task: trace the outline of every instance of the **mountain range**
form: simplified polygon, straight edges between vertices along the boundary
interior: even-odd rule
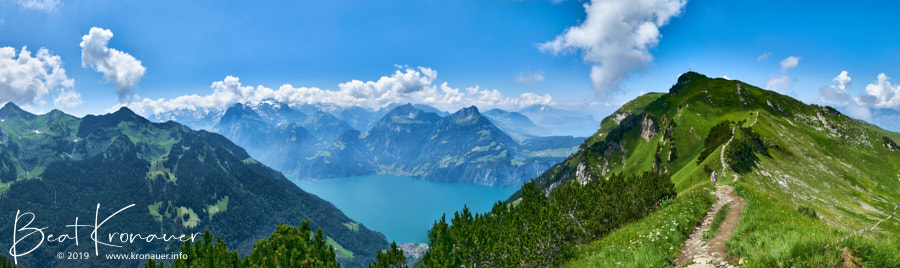
[[[549,136],[550,131],[547,129],[536,125],[526,116],[518,112],[511,112],[499,109],[492,109],[482,114],[491,120],[493,124],[517,140],[522,141],[532,138],[544,136]]]
[[[223,135],[245,149],[254,158],[296,180],[322,179],[371,174],[390,174],[412,176],[432,181],[477,184],[495,186],[518,186],[527,179],[534,177],[572,152],[583,139],[569,136],[538,137],[540,129],[522,114],[495,109],[490,111],[491,117],[483,115],[474,107],[465,108],[453,114],[447,113],[426,105],[391,105],[377,111],[357,107],[343,109],[337,117],[331,113],[306,107],[304,112],[274,100],[251,104],[236,104],[228,108],[218,119],[211,130]],[[514,139],[506,132],[519,133],[525,132]],[[204,121],[196,118],[190,122]]]
[[[308,172],[298,176],[310,178],[322,178],[382,173],[412,176],[432,181],[464,183],[497,186],[517,186],[528,178],[535,176],[554,163],[562,159],[557,155],[544,155],[526,156],[520,153],[525,152],[525,147],[495,126],[474,107],[465,108],[455,113],[442,117],[435,113],[421,110],[411,105],[403,105],[391,110],[366,133],[353,132],[347,133],[325,152],[316,157],[311,164],[297,170]],[[555,149],[573,148],[579,140],[569,137],[552,137],[557,141],[548,148],[539,148],[536,152],[545,152]]]
[[[523,108],[517,112],[528,117],[537,125],[549,131],[549,135],[560,136],[572,135],[573,136],[581,136],[585,133],[592,133],[596,130],[600,123],[591,115],[587,113],[578,111],[560,109],[547,105],[534,105]]]
[[[123,232],[147,234],[189,234],[208,230],[220,237],[242,254],[247,254],[255,241],[271,233],[280,222],[296,225],[307,219],[312,227],[323,229],[329,243],[337,248],[339,259],[345,266],[361,267],[374,260],[376,252],[389,246],[384,236],[347,217],[330,203],[300,189],[277,171],[261,164],[224,136],[202,130],[196,131],[174,122],[153,123],[124,108],[110,114],[78,118],[56,110],[40,115],[31,114],[8,102],[0,111],[0,208],[5,219],[15,219],[17,211],[34,213],[34,226],[49,226],[46,232],[63,233],[65,225],[74,223],[77,216],[85,222],[99,210],[99,215],[108,215],[130,204],[135,204],[102,226],[110,232]],[[82,236],[81,247],[68,243],[45,243],[36,251],[20,258],[18,263],[30,266],[137,266],[144,260],[118,261],[93,259],[79,262],[53,262],[56,252],[87,251],[87,240]],[[180,241],[148,243],[132,243],[123,248],[101,248],[102,253],[159,253],[172,251],[180,246]],[[39,237],[33,236],[18,243],[19,248],[31,248]],[[13,234],[13,224],[2,224],[0,230],[6,234]],[[9,249],[11,240],[3,239],[0,246]]]

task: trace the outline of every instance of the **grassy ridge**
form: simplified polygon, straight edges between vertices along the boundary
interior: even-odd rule
[[[889,144],[900,140],[900,133],[892,133],[846,116],[830,107],[806,104],[790,97],[735,80],[713,79],[690,71],[681,76],[667,94],[649,94],[636,98],[602,121],[601,128],[564,161],[548,170],[534,182],[545,191],[553,192],[555,187],[573,179],[580,182],[603,180],[613,174],[637,174],[649,171],[669,173],[680,196],[705,188],[713,170],[720,172],[720,181],[731,184],[735,180],[743,193],[756,193],[747,199],[755,201],[744,209],[739,228],[727,245],[734,261],[744,259],[751,266],[835,266],[846,260],[872,266],[897,267],[900,221],[886,221],[866,236],[848,240],[834,249],[820,250],[825,245],[886,217],[900,200],[900,151]],[[651,223],[665,212],[658,210],[637,224],[628,225],[597,241],[579,246],[577,258],[569,263],[574,266],[610,266],[634,264],[645,266],[666,265],[667,252],[654,252],[644,244],[639,248],[611,250],[654,228]],[[727,149],[721,145],[731,139]],[[663,245],[656,245],[656,250],[665,249]],[[514,195],[509,201],[514,202],[519,196]]]
[[[709,193],[712,189],[708,184],[704,187],[699,187],[674,199],[663,201],[658,210],[641,220],[622,227],[596,241],[578,246],[574,258],[565,265],[568,267],[617,267],[622,265],[629,266],[639,265],[639,267],[668,267],[672,266],[689,234],[700,222],[713,203],[714,197]]]

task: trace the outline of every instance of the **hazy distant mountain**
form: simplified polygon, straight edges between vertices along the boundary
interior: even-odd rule
[[[548,105],[533,105],[524,108],[518,112],[533,120],[532,121],[537,125],[550,131],[549,135],[565,136],[569,135],[574,136],[587,136],[595,132],[599,126],[600,122],[595,119],[592,115],[582,112],[565,110],[554,108]]]
[[[518,112],[511,112],[499,109],[492,109],[484,113],[484,116],[490,119],[495,125],[508,134],[518,140],[521,141],[531,138],[548,135],[551,131],[536,125],[526,116]]]
[[[341,111],[338,117],[348,123],[354,129],[364,132],[366,132],[388,111],[382,110],[374,111],[366,108],[358,107],[348,107]]]
[[[33,115],[8,102],[0,111],[0,210],[2,218],[13,219],[17,210],[33,212],[36,217],[34,224],[51,227],[47,232],[62,233],[63,226],[74,223],[75,218],[92,218],[99,202],[101,218],[130,204],[136,204],[103,225],[106,231],[148,234],[177,234],[210,231],[245,255],[257,240],[270,234],[279,222],[296,225],[308,218],[313,228],[321,228],[337,248],[350,253],[342,255],[342,263],[348,266],[360,267],[373,260],[378,250],[388,247],[384,236],[367,228],[347,217],[330,203],[305,192],[286,179],[282,174],[257,162],[242,149],[221,135],[204,131],[195,131],[174,122],[153,123],[124,108],[112,114],[79,118],[55,110],[44,115]],[[145,260],[117,261],[96,258],[103,261],[55,262],[57,252],[86,251],[89,247],[83,238],[81,247],[75,247],[73,243],[45,243],[35,252],[19,259],[20,264],[37,267],[54,266],[107,266],[116,267],[140,265]],[[130,243],[124,248],[102,247],[100,253],[169,252],[183,243]],[[222,117],[251,129],[260,118],[253,114],[231,111]],[[30,237],[18,245],[23,248],[25,244],[35,245],[37,237]],[[0,231],[12,234],[13,224],[2,224]],[[11,240],[3,239],[0,246],[9,249]],[[267,138],[242,136],[248,140]]]
[[[883,127],[884,129],[896,132],[900,131],[900,111],[895,110],[890,108],[880,108],[878,109],[871,109],[871,121],[872,123]]]
[[[474,107],[469,107],[444,117],[432,112],[427,112],[410,105],[402,105],[391,110],[366,134],[348,132],[325,153],[319,153],[313,162],[302,163],[300,178],[311,178],[316,179],[376,173],[407,175],[440,182],[455,182],[499,186],[517,186],[527,179],[535,176],[551,165],[560,160],[561,156],[542,155],[533,157],[519,157],[520,145],[513,139],[495,126]]]
[[[425,112],[437,114],[437,115],[442,117],[450,115],[450,113],[445,111],[440,110],[432,106],[424,104],[413,104],[409,103],[407,104],[397,103],[393,103],[379,110],[386,114],[392,110],[396,109],[398,107],[406,105],[410,105],[414,108]]]
[[[153,122],[162,123],[169,121],[174,121],[196,130],[211,130],[220,119],[225,111],[220,109],[178,109],[157,114],[151,114],[147,116],[147,119]]]
[[[329,145],[339,138],[345,131],[353,130],[353,127],[348,123],[329,113],[319,111],[309,116],[304,120],[299,123],[317,138],[321,141],[323,146]]]
[[[236,104],[229,108],[214,127],[214,131],[218,132],[246,149],[250,154],[265,164],[284,172],[288,176],[294,178],[297,173],[298,163],[303,162],[306,158],[314,156],[317,152],[326,150],[344,133],[353,129],[348,123],[328,113],[317,111],[313,114],[309,115],[293,109],[286,104],[270,101],[257,104]]]
[[[273,111],[273,105],[262,105],[253,107],[237,104],[228,109],[213,130],[246,149],[251,156],[265,164],[278,170],[285,171],[286,165],[304,157],[312,155],[317,151],[316,144],[322,142],[299,123],[286,120],[291,119],[306,120],[307,116],[297,111],[277,113],[267,113],[265,118],[259,114],[265,111]],[[284,117],[278,115],[289,115]]]

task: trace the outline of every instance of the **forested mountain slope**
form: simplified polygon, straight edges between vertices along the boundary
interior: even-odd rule
[[[46,232],[61,234],[65,225],[72,224],[78,216],[83,223],[94,216],[99,202],[101,218],[131,204],[135,206],[125,210],[104,225],[104,232],[123,232],[147,234],[188,234],[209,230],[226,241],[241,253],[246,254],[257,240],[271,233],[280,222],[297,225],[308,218],[311,228],[322,228],[331,244],[338,248],[339,259],[347,266],[362,266],[373,260],[377,251],[388,247],[385,237],[351,220],[330,203],[300,189],[278,172],[258,163],[241,148],[219,134],[192,130],[177,123],[152,123],[124,108],[111,114],[78,118],[56,110],[42,115],[31,114],[8,102],[0,111],[0,210],[3,218],[14,219],[18,210],[35,213],[34,226],[49,226]],[[140,264],[142,260],[127,261],[87,260],[79,262],[54,262],[55,252],[88,250],[86,234],[82,233],[81,247],[68,243],[46,243],[36,251],[18,260],[27,266],[132,266]],[[111,253],[129,252],[152,253],[168,252],[180,246],[180,241],[148,243],[138,242],[122,248],[105,247],[101,251]],[[21,241],[18,248],[32,248],[38,236]],[[0,232],[13,234],[12,223],[0,225]],[[12,240],[3,239],[0,246],[8,249]]]

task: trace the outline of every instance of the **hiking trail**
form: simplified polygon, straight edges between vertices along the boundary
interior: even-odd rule
[[[716,185],[714,193],[716,200],[710,210],[704,217],[700,225],[692,231],[675,262],[677,267],[699,268],[716,267],[734,267],[725,260],[728,251],[725,244],[737,227],[746,201],[734,193],[733,185]],[[729,210],[715,235],[707,241],[703,241],[703,234],[710,229],[715,216],[726,204],[730,204]],[[729,140],[721,147],[720,158],[722,165],[722,177],[727,178],[725,171],[727,167],[724,155],[725,150],[734,138],[737,125],[732,130],[732,134]],[[758,119],[759,112],[757,110],[754,120],[748,127],[755,125]],[[733,181],[737,182],[738,176],[734,173]]]
[[[714,193],[716,200],[711,209],[704,217],[700,225],[691,232],[675,263],[677,267],[697,268],[718,267],[735,267],[726,262],[727,249],[724,244],[731,236],[737,227],[743,208],[746,204],[745,200],[734,193],[734,187],[730,185],[717,185]],[[715,214],[727,204],[731,203],[731,207],[715,236],[711,238],[708,242],[703,240],[703,233],[710,229]]]
[[[735,131],[737,126],[734,126],[731,133],[731,137],[722,147],[720,153],[720,160],[722,164],[722,177],[725,178],[727,177],[725,171],[727,168],[724,153],[725,155],[725,150],[730,143],[733,139],[735,135]]]

